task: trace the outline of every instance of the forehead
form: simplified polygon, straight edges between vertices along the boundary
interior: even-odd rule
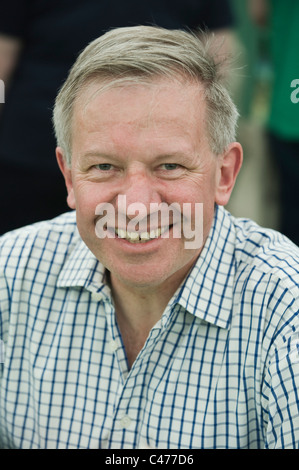
[[[172,139],[181,141],[190,139],[194,141],[198,138],[206,140],[205,123],[205,104],[203,87],[196,83],[184,82],[177,80],[160,79],[145,83],[127,83],[114,86],[101,82],[96,82],[88,84],[78,97],[75,103],[73,117],[73,146],[77,143],[80,134],[80,144],[88,140],[88,144],[97,143],[113,144],[122,137],[122,146],[125,140],[144,144],[151,141],[156,143]]]
[[[202,85],[197,82],[176,79],[156,78],[156,79],[137,81],[129,80],[113,82],[101,81],[93,81],[86,84],[79,94],[74,103],[74,114],[78,115],[83,115],[92,110],[98,110],[100,114],[102,108],[109,107],[109,113],[104,116],[109,117],[115,109],[122,112],[127,111],[127,114],[139,110],[136,118],[141,116],[143,112],[149,111],[153,114],[156,110],[160,113],[167,114],[168,110],[171,116],[202,110],[205,105],[204,98],[204,90]],[[123,109],[120,105],[127,103],[127,107]],[[168,106],[165,108],[164,104],[168,102]]]

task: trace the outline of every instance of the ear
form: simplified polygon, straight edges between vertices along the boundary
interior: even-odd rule
[[[228,202],[236,180],[238,174],[242,165],[243,157],[243,153],[242,146],[237,142],[232,142],[223,155],[216,157],[219,158],[219,162],[217,178],[217,186],[216,191],[215,202],[219,205],[226,205]]]
[[[67,164],[66,160],[64,157],[63,149],[57,146],[56,151],[56,156],[59,167],[64,177],[68,195],[67,197],[67,201],[68,205],[71,209],[75,209],[76,207],[74,192],[73,188],[72,173],[71,167]]]

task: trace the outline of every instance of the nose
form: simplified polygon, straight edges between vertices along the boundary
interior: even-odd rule
[[[126,197],[121,201],[125,202],[126,207],[119,207],[120,212],[126,211],[126,216],[130,219],[136,215],[136,211],[138,211],[139,215],[145,217],[150,214],[150,207],[151,203],[156,203],[160,204],[162,201],[158,188],[156,188],[152,176],[146,169],[140,168],[130,171],[127,175],[124,183],[120,189],[119,194]]]

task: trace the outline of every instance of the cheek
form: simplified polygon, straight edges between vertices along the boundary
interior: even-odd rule
[[[100,189],[98,185],[88,182],[83,182],[81,181],[74,185],[74,189],[76,204],[76,210],[84,216],[90,217],[90,216],[95,214],[96,207],[99,203],[103,202],[103,196]]]
[[[207,237],[213,220],[215,207],[215,202],[214,185],[210,179],[201,179],[197,178],[189,182],[189,187],[186,186],[184,191],[178,189],[176,196],[178,202],[185,203],[189,203],[191,208],[191,216],[192,220],[190,224],[193,230],[200,230],[203,235],[203,240]]]

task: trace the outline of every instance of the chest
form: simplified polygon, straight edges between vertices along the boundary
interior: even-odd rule
[[[81,341],[75,340],[66,323],[51,343],[37,351],[32,347],[27,356],[22,361],[22,387],[16,390],[17,378],[7,374],[4,383],[1,407],[5,410],[7,435],[17,448],[27,447],[46,448],[134,448],[142,447],[163,448],[196,448],[247,447],[250,436],[257,440],[260,419],[256,397],[257,385],[252,376],[244,377],[245,364],[249,359],[235,353],[236,344],[230,344],[228,330],[214,328],[189,316],[185,317],[177,315],[172,329],[153,328],[143,345],[128,343],[132,356],[136,356],[129,370],[124,346],[118,337],[112,340],[107,329],[86,328]],[[22,435],[18,433],[19,428],[23,430]],[[27,403],[25,409],[22,403]],[[249,433],[248,422],[251,428]]]

